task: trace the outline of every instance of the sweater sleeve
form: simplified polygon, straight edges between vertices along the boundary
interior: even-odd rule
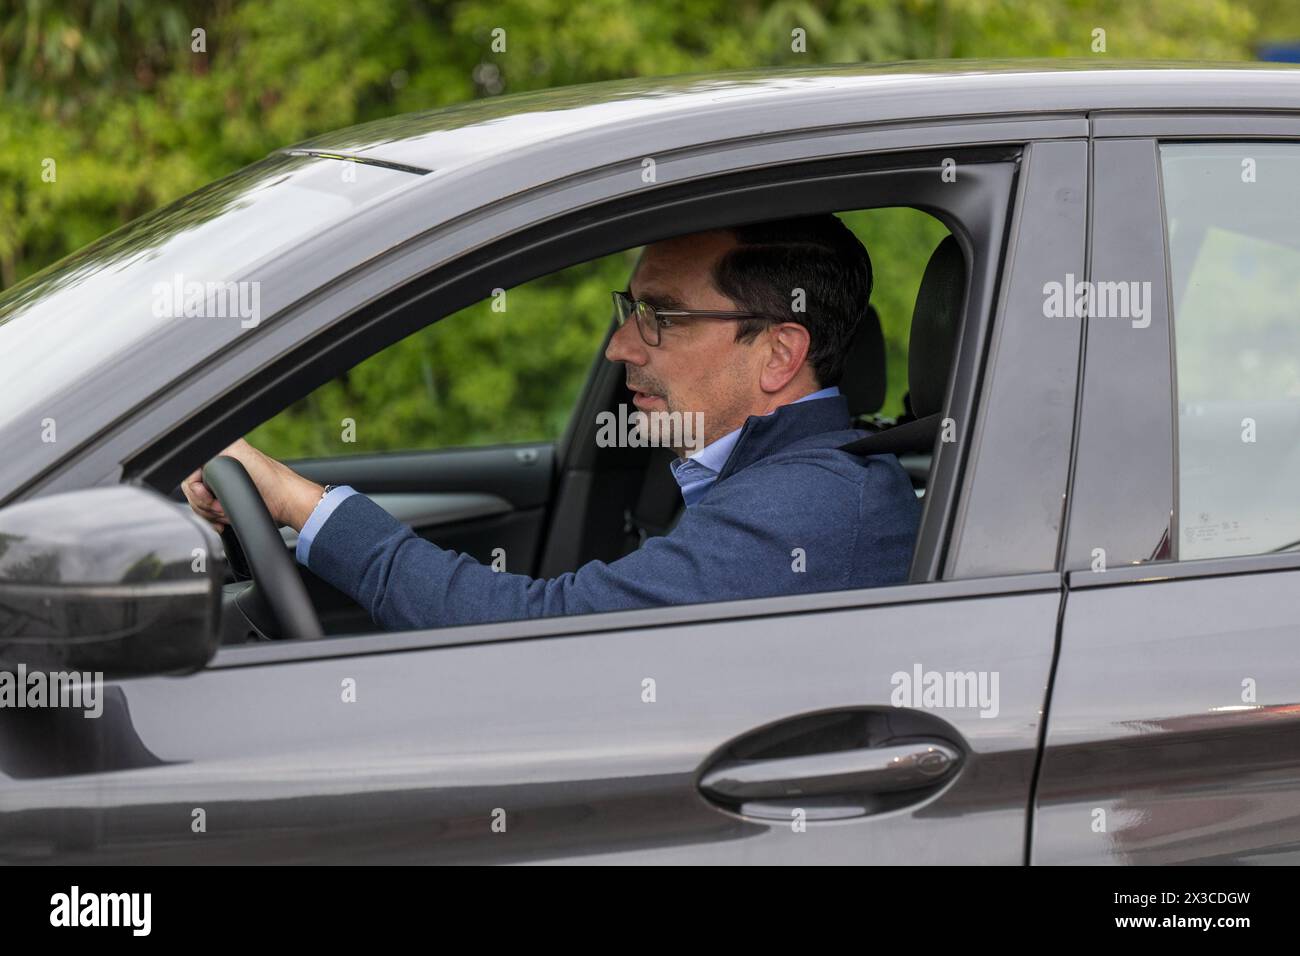
[[[815,461],[786,461],[778,465],[758,464],[716,484],[700,501],[687,508],[669,536],[649,538],[641,548],[613,562],[591,561],[575,571],[546,580],[492,569],[469,556],[441,548],[423,539],[361,493],[344,499],[318,529],[307,557],[310,570],[357,601],[382,629],[402,630],[673,605],[683,605],[823,591],[883,583],[905,571],[905,555],[892,544],[905,538],[898,521],[874,515],[864,522],[859,484]],[[909,485],[879,503],[884,515],[918,507]],[[854,570],[863,552],[880,573],[858,576]]]
[[[614,562],[593,561],[576,570],[547,580],[495,570],[464,554],[446,550],[424,540],[361,493],[344,500],[318,530],[309,553],[309,569],[365,607],[377,625],[389,631],[724,600],[729,596],[728,579],[734,574],[736,549],[745,550],[734,528],[720,529],[718,510],[697,506],[684,515],[672,535],[649,539],[640,549]]]

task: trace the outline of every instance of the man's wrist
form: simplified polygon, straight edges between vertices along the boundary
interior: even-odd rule
[[[297,479],[291,492],[284,522],[296,532],[300,532],[312,512],[322,499],[326,490],[324,486],[303,477],[295,475]]]

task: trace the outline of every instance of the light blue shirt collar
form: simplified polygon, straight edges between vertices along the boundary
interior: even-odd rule
[[[676,459],[669,464],[673,475],[679,485],[686,507],[692,506],[712,487],[739,439],[743,426],[723,436],[684,459]],[[837,386],[830,386],[802,397],[788,404],[796,404],[807,401],[837,396],[840,392]]]

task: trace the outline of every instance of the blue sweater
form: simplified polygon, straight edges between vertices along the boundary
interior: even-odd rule
[[[837,450],[863,433],[851,429],[845,398],[837,396],[783,406],[770,415],[749,417],[716,482],[666,536],[650,538],[637,551],[611,563],[595,561],[550,580],[492,570],[469,556],[442,549],[422,539],[361,493],[346,498],[318,529],[309,550],[308,568],[358,602],[382,629],[399,630],[870,587],[905,582],[921,510],[905,471],[893,455],[861,457]]]

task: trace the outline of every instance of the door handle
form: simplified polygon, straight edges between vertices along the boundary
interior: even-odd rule
[[[869,747],[802,756],[762,760],[737,760],[721,764],[704,775],[699,785],[706,794],[724,802],[788,799],[792,797],[890,793],[934,785],[953,771],[960,761],[961,752],[948,742],[937,740],[920,740],[877,747]]]

